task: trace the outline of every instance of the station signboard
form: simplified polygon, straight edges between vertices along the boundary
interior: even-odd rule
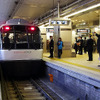
[[[53,33],[54,32],[54,28],[47,28],[47,30],[46,28],[47,32]]]
[[[77,33],[90,33],[90,29],[77,29]]]

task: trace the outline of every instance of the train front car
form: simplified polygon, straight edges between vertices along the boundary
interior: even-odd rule
[[[7,22],[7,23],[1,26],[0,29],[0,61],[22,60],[41,60],[42,58],[42,51],[40,31],[38,27],[36,26],[31,25],[26,22],[25,20],[19,19],[13,19],[8,21]]]

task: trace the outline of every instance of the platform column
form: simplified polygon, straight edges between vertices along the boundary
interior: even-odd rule
[[[61,37],[64,45],[63,49],[62,58],[69,57],[71,57],[71,49],[72,39],[72,35],[71,22],[69,25],[65,26],[54,26],[54,56],[57,57],[58,56],[58,52],[57,43],[59,37]]]
[[[46,45],[46,27],[42,27],[41,29],[40,27],[42,41],[43,45],[43,52],[47,52],[46,48],[47,50]]]
[[[54,26],[54,56],[57,57],[58,55],[58,50],[57,43],[58,39],[60,36],[60,26]]]

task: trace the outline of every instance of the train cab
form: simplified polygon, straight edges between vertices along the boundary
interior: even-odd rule
[[[0,61],[11,60],[41,60],[42,58],[42,49],[41,40],[40,31],[38,27],[30,24],[25,21],[26,20],[20,19],[12,19],[8,21],[5,23],[7,24],[3,24],[0,28]]]

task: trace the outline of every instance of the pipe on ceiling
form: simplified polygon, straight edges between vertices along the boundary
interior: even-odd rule
[[[37,19],[38,23],[40,21],[42,21],[47,18],[53,16],[51,15],[55,16],[53,15],[57,12],[57,8],[53,8],[55,9],[49,11],[46,13],[45,14],[43,17],[40,17],[35,20],[36,21]],[[74,2],[67,6],[66,5],[67,8],[72,6],[82,1],[83,0],[78,0]],[[64,6],[62,9],[65,8]]]
[[[40,20],[40,22],[38,21],[40,23],[44,20],[50,17],[56,12],[57,12],[57,8],[56,11],[53,12],[48,14],[49,15],[43,16]],[[90,0],[86,1],[86,0],[82,2],[85,2],[80,5],[80,6],[72,8],[70,11],[74,9],[76,9],[82,6],[84,6],[84,5],[92,2],[96,0]],[[72,6],[82,1],[83,0],[78,0],[74,2],[67,6],[66,5],[67,9]],[[62,13],[61,16],[63,15]],[[63,8],[62,7],[62,9],[63,9]],[[49,12],[50,12],[50,11],[49,10]],[[69,12],[69,11],[68,10],[68,12]],[[67,12],[66,13],[67,15]]]

